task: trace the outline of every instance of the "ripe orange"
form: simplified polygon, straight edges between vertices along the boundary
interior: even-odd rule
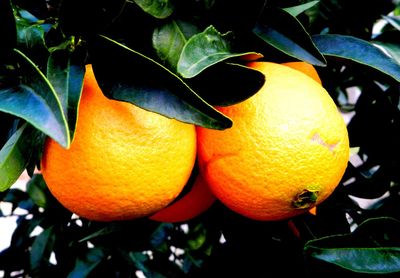
[[[283,65],[266,62],[253,62],[248,65],[266,74],[266,82],[257,94],[239,104],[217,108],[233,120],[233,127],[227,130],[220,131],[197,127],[198,145],[198,159],[201,171],[215,196],[228,207],[238,213],[256,220],[278,220],[292,217],[308,211],[312,207],[324,201],[335,189],[344,173],[349,157],[349,143],[346,125],[335,104],[329,95],[321,85],[298,71]]]
[[[322,82],[316,70],[313,65],[310,64],[302,61],[297,61],[295,62],[290,62],[282,63],[282,65],[288,66],[301,72],[307,75],[312,78],[320,84],[322,84]]]
[[[91,220],[106,221],[132,219],[150,215],[163,208],[177,197],[188,180],[192,171],[196,157],[196,134],[194,125],[187,124],[144,110],[129,103],[108,99],[103,94],[97,83],[91,66],[87,65],[82,96],[79,109],[76,134],[69,150],[65,149],[49,138],[46,142],[41,165],[43,176],[51,192],[65,207],[78,215]]]
[[[173,203],[150,217],[150,219],[157,221],[164,222],[181,222],[190,220],[198,216],[210,208],[212,204],[216,201],[216,197],[212,194],[208,186],[201,175],[197,175],[188,193],[184,195],[180,198],[179,196]]]

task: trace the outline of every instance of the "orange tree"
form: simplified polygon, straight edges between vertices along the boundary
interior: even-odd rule
[[[141,277],[278,277],[289,275],[300,277],[316,277],[322,274],[343,274],[347,277],[385,276],[396,277],[400,271],[400,208],[399,204],[400,162],[400,96],[400,4],[397,0],[365,1],[327,0],[313,1],[291,0],[281,1],[166,0],[152,1],[0,0],[0,201],[12,204],[12,212],[0,211],[1,218],[17,215],[17,223],[8,248],[0,251],[0,272],[6,277]],[[41,160],[46,138],[50,138],[66,149],[70,148],[75,135],[85,72],[88,64],[92,65],[98,83],[106,98],[130,103],[169,118],[203,128],[219,130],[229,129],[236,123],[214,107],[235,105],[253,97],[268,80],[268,76],[245,65],[254,60],[282,63],[302,61],[315,67],[324,87],[346,119],[351,151],[346,170],[334,192],[312,212],[305,211],[299,215],[272,221],[253,220],[231,210],[202,189],[207,204],[196,204],[203,212],[195,217],[166,222],[145,217],[107,222],[90,220],[70,212],[51,194],[41,174]],[[31,177],[24,190],[11,187],[25,169]],[[195,182],[198,169],[194,164],[192,176],[180,195],[185,194]],[[87,201],[90,192],[79,194],[79,190],[68,198]],[[314,142],[333,149],[335,145],[312,136]],[[307,192],[299,198],[308,205],[315,196]],[[97,162],[107,164],[107,157]],[[25,213],[15,213],[18,207]],[[65,186],[75,183],[69,179]]]

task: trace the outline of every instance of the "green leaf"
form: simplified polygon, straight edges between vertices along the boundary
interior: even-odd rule
[[[14,184],[22,173],[25,168],[27,164],[27,160],[25,154],[26,149],[24,149],[25,145],[24,143],[28,132],[24,132],[27,126],[26,123],[14,133],[6,143],[0,151],[0,192],[4,191]]]
[[[49,261],[50,256],[54,246],[55,238],[54,230],[53,225],[40,233],[34,240],[31,247],[30,258],[30,264],[32,272],[37,275],[41,273],[41,268],[44,264],[46,265]]]
[[[184,46],[189,38],[195,34],[199,32],[198,28],[190,23],[178,20],[173,20],[155,29],[153,33],[152,40],[153,46],[157,52],[158,56],[172,71],[177,72],[177,67],[178,61]]]
[[[231,46],[228,37],[231,33],[221,34],[212,26],[208,26],[204,31],[193,36],[188,40],[182,51],[178,64],[178,73],[185,78],[191,78],[197,75],[207,68],[220,62],[230,58],[243,56],[251,54],[258,54],[253,52],[237,53],[231,52]]]
[[[306,243],[304,249],[307,255],[320,260],[337,265],[342,268],[361,273],[378,274],[392,273],[400,271],[400,239],[398,235],[400,234],[400,222],[393,218],[381,217],[383,218],[371,218],[362,223],[353,233],[340,235],[335,235],[312,240]]]
[[[58,98],[52,86],[47,79],[35,64],[26,56],[22,52],[15,50],[16,58],[21,70],[20,74],[22,81],[20,84],[0,89],[0,111],[14,115],[25,120],[44,133],[52,138],[65,148],[69,147],[70,143],[70,137],[67,123]]]
[[[382,47],[387,54],[399,64],[400,64],[400,44],[382,42],[378,41],[373,41],[372,43],[375,45],[379,47]]]
[[[310,8],[311,8],[318,3],[319,3],[319,0],[315,0],[317,1],[311,1],[307,3],[301,4],[299,5],[286,8],[283,8],[283,10],[284,10],[290,14],[295,17],[302,13]]]
[[[99,84],[106,96],[115,99],[132,103],[147,110],[151,111],[188,123],[199,125],[208,128],[219,129],[223,129],[231,127],[232,123],[230,119],[225,116],[203,100],[185,83],[180,78],[164,67],[153,60],[109,38],[100,35],[93,43],[92,55],[94,55],[93,64],[93,69]]]
[[[370,67],[387,75],[397,81],[400,81],[400,64],[396,63],[392,58],[387,55],[380,49],[371,43],[361,39],[350,36],[326,34],[328,35],[314,35],[313,40],[319,49],[325,56],[329,56],[351,60],[351,61]]]
[[[73,138],[76,126],[78,113],[78,107],[81,95],[85,70],[85,66],[82,59],[77,59],[76,55],[68,49],[58,49],[50,53],[47,68],[47,77],[53,86],[56,93],[60,101],[64,114],[68,121],[68,125],[71,139]]]
[[[174,6],[170,0],[134,0],[135,3],[140,7],[147,13],[157,18],[161,19],[166,18],[172,14],[174,10]]]
[[[27,20],[20,17],[17,23],[17,42],[19,48],[28,49],[39,47],[46,48],[45,39],[45,31],[41,25],[37,24],[33,24]]]
[[[95,247],[88,250],[85,254],[78,257],[76,261],[74,269],[70,272],[67,278],[83,278],[88,277],[93,270],[106,258],[106,253],[104,249],[99,247]]]
[[[37,139],[38,131],[34,129],[29,127],[28,124],[24,124],[13,134],[0,151],[0,192],[4,191],[14,184],[27,166],[32,153],[33,144]]]
[[[259,71],[236,63],[220,63],[205,70],[195,77],[188,80],[190,85],[204,100],[213,105],[220,106],[226,106],[235,104],[245,100],[258,92],[265,82],[265,75]]]
[[[27,189],[26,190],[33,202],[38,206],[42,208],[47,208],[48,202],[47,204],[47,199],[46,192],[47,188],[46,184],[41,175],[35,175],[28,181],[27,185]]]
[[[400,31],[400,18],[395,16],[389,16],[383,15],[382,17],[390,24],[396,29]]]
[[[260,21],[254,26],[253,33],[265,42],[273,47],[290,56],[317,66],[326,66],[326,61],[323,55],[321,54],[308,33],[297,18],[282,9],[266,9]],[[286,24],[282,24],[283,21]]]

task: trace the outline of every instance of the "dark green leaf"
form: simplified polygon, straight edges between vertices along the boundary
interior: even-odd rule
[[[10,186],[14,184],[22,173],[26,166],[28,158],[26,156],[27,147],[25,143],[26,138],[30,133],[27,129],[27,124],[25,124],[14,133],[6,143],[0,151],[0,192],[7,190]]]
[[[380,49],[372,44],[364,40],[350,36],[340,35],[329,35],[314,35],[313,40],[319,49],[325,56],[329,56],[347,59],[366,66],[370,67],[387,75],[400,82],[400,64],[397,63]]]
[[[231,52],[231,46],[228,38],[230,33],[223,34],[219,33],[213,26],[210,26],[202,32],[191,37],[187,42],[182,51],[177,68],[180,75],[185,78],[191,78],[197,75],[207,68],[220,62],[230,58],[243,56],[251,54],[258,54],[253,52],[237,53]]]
[[[318,49],[314,44],[310,36],[300,22],[293,16],[287,12],[281,9],[267,9],[263,15],[261,20],[257,23],[253,30],[253,33],[270,45],[290,56],[317,66],[325,66],[326,62],[324,56],[320,53]],[[286,24],[282,24],[283,21]]]
[[[46,229],[39,234],[35,239],[32,244],[30,255],[30,265],[33,273],[37,275],[40,274],[41,267],[49,262],[49,259],[54,246],[55,238],[54,230],[53,226]]]
[[[193,78],[187,81],[190,85],[204,100],[213,105],[222,106],[232,105],[243,101],[258,92],[265,82],[265,75],[258,71],[242,65],[233,63],[220,63],[208,68]]]
[[[11,188],[7,193],[3,199],[2,201],[11,203],[12,205],[12,211],[19,207],[20,204],[29,200],[29,196],[25,191],[15,188]]]
[[[284,10],[293,16],[297,16],[310,8],[311,8],[318,3],[319,3],[319,0],[315,0],[317,1],[311,1],[307,3],[301,4],[299,5],[286,8],[283,8],[283,10]]]
[[[93,61],[93,69],[99,84],[106,96],[115,99],[132,103],[148,110],[188,123],[199,125],[207,128],[222,129],[231,127],[232,123],[230,119],[225,116],[203,100],[185,83],[180,78],[164,67],[147,57],[113,40],[103,36],[99,36],[94,42],[92,52],[95,58]]]
[[[95,247],[95,248],[88,249],[88,251],[84,254],[78,257],[76,261],[74,269],[69,273],[68,278],[83,278],[88,277],[89,274],[106,258],[106,254],[105,250],[99,247]]]
[[[38,129],[52,138],[64,147],[69,147],[70,141],[68,126],[58,98],[52,86],[47,79],[35,64],[26,56],[22,52],[15,50],[17,60],[20,65],[22,82],[14,86],[0,89],[0,111],[8,113],[24,119]]]
[[[59,49],[51,52],[48,62],[47,69],[47,77],[53,86],[55,91],[57,94],[62,106],[64,114],[67,117],[70,135],[71,139],[73,139],[77,120],[78,107],[83,85],[83,79],[85,71],[85,66],[82,59],[77,59],[76,55],[68,49]]]
[[[189,23],[182,21],[178,20],[174,20],[169,22],[154,30],[152,38],[153,47],[155,48],[159,58],[172,70],[175,72],[177,71],[177,64],[183,48],[189,38],[195,34],[199,32],[197,27]]]
[[[174,7],[171,2],[170,0],[134,0],[134,2],[144,10],[144,11],[157,18],[163,19],[169,16],[173,13],[174,9]]]
[[[161,223],[151,236],[151,245],[155,248],[157,249],[165,243],[169,233],[173,228],[174,227],[173,224],[169,223]]]
[[[385,16],[384,14],[383,18],[396,29],[400,31],[400,18],[395,16]]]
[[[328,236],[307,242],[304,248],[306,254],[312,257],[338,266],[355,272],[377,274],[400,272],[400,223],[397,219],[381,217],[383,218],[371,218],[362,223],[353,233],[349,234]]]
[[[103,236],[108,235],[122,231],[123,227],[120,225],[114,225],[110,224],[112,225],[107,225],[107,226],[100,229],[90,234],[79,240],[79,242],[82,242],[90,240]]]

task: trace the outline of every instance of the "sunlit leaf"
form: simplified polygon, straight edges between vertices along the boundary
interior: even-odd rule
[[[326,62],[324,56],[321,54],[311,38],[298,19],[282,9],[267,9],[260,20],[253,29],[253,33],[263,40],[263,41],[286,54],[299,60],[301,60],[317,66],[325,66]],[[281,23],[285,21],[285,25]]]
[[[258,54],[253,52],[236,53],[232,52],[230,43],[228,38],[230,34],[222,34],[216,30],[213,26],[209,26],[202,32],[191,37],[184,47],[178,62],[178,73],[185,78],[192,78],[207,68],[220,62],[234,57],[247,56],[250,54]]]
[[[380,47],[382,47],[387,54],[392,58],[400,65],[400,44],[382,42],[378,41],[373,41],[372,43],[377,46]]]
[[[67,123],[59,101],[53,88],[47,79],[35,64],[26,56],[22,52],[15,50],[17,60],[20,65],[22,73],[22,82],[17,85],[0,89],[0,111],[8,113],[24,119],[38,129],[52,138],[64,147],[69,147],[70,141],[70,137]]]
[[[93,64],[93,69],[99,84],[106,96],[115,99],[132,103],[145,109],[188,123],[199,125],[207,128],[220,129],[228,128],[232,125],[232,121],[203,100],[185,83],[180,78],[164,67],[147,57],[107,37],[101,36],[95,42],[93,46],[92,53],[94,55]]]
[[[395,28],[400,31],[400,18],[395,16],[389,16],[383,15],[383,18],[390,24]]]
[[[283,8],[283,10],[284,10],[293,16],[297,16],[315,5],[320,2],[318,1],[320,0],[315,0],[317,1],[311,1],[307,3],[301,4],[299,5],[286,8]]]
[[[27,166],[34,152],[42,142],[41,133],[27,124],[24,124],[12,135],[0,151],[0,192],[5,190],[15,183]]]
[[[183,48],[189,38],[200,31],[198,29],[196,26],[186,22],[178,20],[173,20],[155,29],[153,33],[152,39],[153,47],[155,48],[159,58],[172,70],[176,72],[177,68],[178,61],[181,54]]]
[[[171,1],[169,0],[134,0],[135,3],[139,6],[146,12],[155,17],[160,19],[165,18],[169,16],[173,13],[174,9],[174,7]]]
[[[355,37],[342,35],[334,35],[329,34],[325,35],[314,35],[312,38],[319,50],[326,56],[339,57],[337,58],[347,59],[372,68],[389,76],[398,81],[400,81],[400,64],[396,63],[394,59],[393,59],[371,43]]]

